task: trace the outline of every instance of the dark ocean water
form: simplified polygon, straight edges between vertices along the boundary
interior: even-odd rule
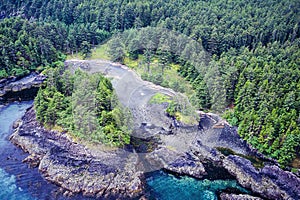
[[[68,198],[64,197],[56,186],[45,181],[38,172],[37,168],[29,168],[27,164],[21,162],[28,155],[10,143],[8,139],[10,134],[11,134],[13,122],[21,117],[25,112],[27,108],[31,106],[32,101],[27,101],[25,102],[16,102],[0,107],[0,191],[0,200],[31,200],[36,199],[40,200],[49,199],[59,199],[63,200],[68,199],[88,199],[79,195]],[[188,177],[177,177],[158,170],[147,175],[147,189],[151,199],[170,200],[194,199],[209,200],[217,199],[217,192],[229,188],[234,188],[241,191],[245,191],[233,180],[198,180]]]

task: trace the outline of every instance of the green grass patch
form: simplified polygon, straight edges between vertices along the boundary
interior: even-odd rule
[[[106,43],[101,45],[100,45],[92,49],[92,53],[90,57],[87,58],[88,60],[93,59],[97,59],[110,60],[110,57],[108,51],[108,44]]]
[[[178,109],[174,107],[174,104],[176,104],[173,98],[167,95],[161,93],[157,93],[150,99],[149,103],[152,104],[157,104],[168,103],[169,105],[166,111],[169,115],[174,117],[179,121],[187,125],[194,125],[198,124],[198,120],[196,116],[194,114],[190,113],[186,114],[187,113],[186,111],[188,110],[183,110],[182,112],[176,111]]]
[[[180,67],[180,65],[174,63],[168,64],[162,71],[162,66],[160,65],[159,60],[157,57],[153,57],[148,70],[148,66],[147,63],[145,63],[143,55],[138,55],[138,59],[134,60],[128,57],[125,57],[123,63],[130,68],[134,69],[140,76],[141,74],[142,79],[152,82],[158,85],[160,85],[164,87],[170,88],[177,92],[184,93],[188,96],[191,96],[194,92],[191,85],[185,79],[180,76],[179,77],[178,71]]]
[[[183,113],[177,112],[176,113],[176,118],[181,122],[187,125],[198,125],[198,121],[196,117],[191,115],[184,115]]]
[[[167,103],[171,103],[172,99],[171,101],[171,97],[161,93],[157,93],[153,96],[152,96],[149,102],[151,104],[158,104]]]
[[[85,59],[90,60],[97,59],[110,60],[110,57],[108,51],[108,45],[106,42],[105,44],[99,45],[91,49],[91,55]],[[71,54],[67,55],[66,59],[69,60],[74,59],[78,59],[83,60],[84,58],[82,54],[80,53],[73,53],[75,54]]]
[[[191,85],[183,78],[178,74],[178,70],[181,66],[173,63],[169,64],[162,69],[162,67],[159,63],[159,62],[158,58],[154,57],[152,60],[148,70],[148,64],[144,62],[144,57],[143,55],[139,55],[138,59],[134,60],[129,58],[130,57],[125,57],[123,62],[127,66],[135,70],[141,76],[143,80],[146,80],[162,86],[164,87],[173,89],[174,91],[186,94],[187,96],[191,96],[194,92]]]
[[[77,54],[71,54],[67,55],[66,60],[70,60],[75,59],[83,60],[83,56],[79,53],[75,53]]]
[[[123,63],[130,68],[135,69],[139,74],[141,73],[141,69],[140,67],[142,60],[143,59],[141,55],[139,55],[139,58],[135,60],[131,59],[127,57],[125,57]]]

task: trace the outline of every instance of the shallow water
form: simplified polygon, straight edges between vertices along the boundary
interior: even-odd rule
[[[20,118],[25,113],[26,109],[32,105],[32,101],[26,101],[22,102],[11,103],[0,108],[0,189],[0,199],[9,200],[58,199],[62,200],[69,199],[92,199],[90,198],[85,198],[79,195],[68,198],[64,197],[59,191],[58,187],[45,181],[38,172],[37,168],[31,169],[24,163],[21,161],[28,155],[21,150],[10,143],[8,139],[12,131],[12,125],[14,121]],[[245,191],[238,186],[237,182],[233,180],[216,180],[212,181],[206,180],[198,180],[187,177],[183,177],[179,178],[161,171],[157,171],[147,175],[147,190],[151,199],[170,200],[183,199],[187,200],[191,199],[212,200],[217,199],[216,193],[227,188],[235,188],[242,191]]]

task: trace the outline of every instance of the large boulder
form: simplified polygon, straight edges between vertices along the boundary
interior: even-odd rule
[[[161,147],[150,153],[146,154],[145,158],[152,167],[151,169],[154,170],[165,169],[171,172],[175,173],[179,175],[186,175],[191,176],[197,178],[201,178],[205,175],[207,174],[203,165],[199,159],[188,153],[180,153],[166,147]]]

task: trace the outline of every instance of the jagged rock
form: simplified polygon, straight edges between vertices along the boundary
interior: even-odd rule
[[[13,143],[17,145],[30,154],[24,161],[29,163],[34,166],[38,166],[39,171],[45,178],[45,179],[58,185],[65,189],[67,196],[74,193],[83,193],[84,195],[102,198],[106,197],[115,199],[134,198],[139,196],[143,193],[144,185],[143,173],[136,168],[138,161],[139,163],[138,155],[124,149],[115,149],[102,151],[95,148],[91,149],[86,146],[74,142],[67,134],[54,131],[45,130],[35,119],[35,113],[33,107],[26,112],[22,120],[22,124],[16,128],[10,139]]]
[[[182,175],[188,175],[197,178],[201,178],[205,175],[207,175],[207,174],[203,165],[199,160],[195,160],[191,158],[188,158],[184,156],[182,156],[177,159],[169,164],[169,165],[165,167],[168,170],[176,173]]]
[[[11,76],[7,78],[5,78],[0,80],[0,88],[1,88],[10,83],[16,81],[17,78],[15,76]]]
[[[161,148],[156,150],[146,155],[146,158],[148,161],[152,166],[152,170],[156,169],[160,169],[163,168],[172,172],[176,173],[180,175],[187,175],[192,176],[196,178],[202,178],[206,173],[204,167],[200,161],[200,160],[187,153],[182,154],[164,147]]]
[[[39,166],[41,158],[43,157],[39,155],[37,155],[33,153],[34,154],[32,154],[25,158],[22,162],[24,162],[29,163],[30,167],[33,167],[34,168]]]
[[[102,198],[108,197],[119,198],[128,198],[137,197],[143,193],[144,186],[143,177],[143,172],[137,169],[139,161],[138,155],[122,149],[110,151],[96,151],[87,147],[72,141],[67,134],[53,131],[48,131],[41,127],[35,119],[35,113],[32,107],[27,112],[22,119],[22,122],[18,122],[15,126],[16,130],[10,139],[14,143],[19,146],[25,151],[31,154],[25,161],[38,166],[41,173],[45,179],[58,185],[70,192],[69,194],[82,192],[84,195]],[[157,140],[158,145],[154,145],[154,149],[150,152],[146,151],[144,156],[152,168],[147,170],[158,170],[163,168],[178,174],[192,176],[197,178],[201,178],[208,173],[207,162],[215,166],[224,168],[237,179],[242,186],[265,198],[272,199],[300,199],[299,179],[291,173],[282,170],[276,166],[267,166],[260,170],[254,168],[249,160],[235,156],[230,156],[226,157],[215,149],[205,145],[199,140],[195,140],[188,149],[182,148],[176,149],[177,145],[169,146],[163,141]],[[155,134],[168,139],[173,138],[174,142],[180,139],[180,135],[165,135]],[[157,128],[148,128],[147,131],[157,131]]]
[[[22,121],[20,120],[16,120],[13,124],[12,128],[15,129],[16,129],[21,125]]]
[[[11,99],[15,100],[19,98],[19,97],[28,96],[30,92],[25,93],[25,91],[30,90],[37,91],[37,87],[38,89],[42,84],[46,78],[47,77],[41,74],[32,73],[32,74],[19,80],[18,81],[16,77],[12,77],[5,79],[0,80],[0,95],[1,99],[0,100]]]
[[[193,145],[191,148],[191,153],[198,157],[202,162],[209,162],[216,166],[222,166],[222,159],[225,157],[215,149],[207,146],[203,144],[202,143],[200,140],[197,140]]]
[[[230,155],[223,161],[223,165],[238,181],[243,187],[251,189],[254,192],[265,198],[272,199],[300,199],[300,179],[296,176],[290,172],[284,171],[277,166],[266,166],[261,169],[257,169],[253,166],[249,160],[236,156]]]
[[[222,193],[220,196],[221,200],[262,200],[262,199],[258,197],[254,197],[249,195],[243,194],[235,195],[237,194],[230,194]]]

